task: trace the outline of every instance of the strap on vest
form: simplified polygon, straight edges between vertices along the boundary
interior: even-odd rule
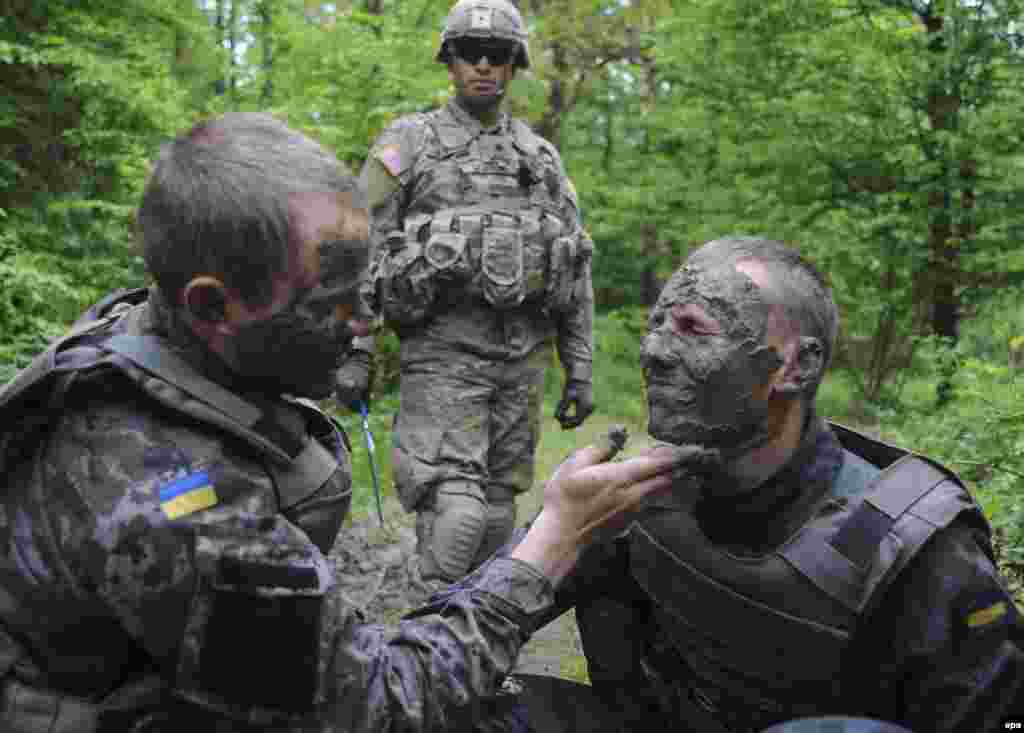
[[[865,499],[844,524],[832,540],[831,545],[858,568],[864,571],[870,567],[879,545],[901,516],[923,496],[947,479],[947,475],[929,463],[913,455],[907,455],[886,469],[875,481]]]
[[[327,482],[338,468],[338,462],[319,441],[311,437],[303,449],[292,461],[290,465],[282,467],[271,464],[269,468],[278,490],[282,509],[287,509],[307,498]]]
[[[874,465],[885,468],[907,455],[907,451],[892,445],[869,437],[835,422],[827,421],[828,426],[836,435],[842,445],[849,450],[866,459]]]
[[[74,323],[75,327],[87,323],[106,318],[116,306],[134,307],[147,301],[149,296],[149,288],[137,288],[135,289],[119,289],[102,298],[87,309]]]
[[[852,611],[863,613],[880,588],[908,563],[935,531],[947,525],[969,506],[965,503],[948,500],[948,492],[941,489],[941,485],[958,486],[950,474],[920,456],[905,454],[881,473],[866,490],[863,501],[843,522],[830,538],[827,530],[804,529],[819,534],[819,538],[790,544],[779,553],[820,589]],[[935,501],[925,498],[938,489]]]
[[[263,415],[261,410],[213,382],[198,375],[178,356],[163,346],[158,339],[148,335],[135,336],[128,334],[119,334],[106,341],[106,348],[128,359],[140,367],[172,384],[198,400],[214,407],[245,427],[251,429]]]

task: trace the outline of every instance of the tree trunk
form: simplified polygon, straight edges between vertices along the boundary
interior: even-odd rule
[[[225,10],[224,6],[225,0],[216,0],[216,10],[214,22],[214,26],[215,42],[218,49],[223,49],[225,40]],[[221,67],[221,76],[213,82],[214,92],[217,96],[222,96],[226,91],[227,86],[224,74],[224,69]]]
[[[261,105],[266,108],[271,104],[273,97],[273,72],[274,50],[273,15],[273,9],[272,0],[261,0],[257,10],[260,20],[262,32],[262,67],[264,75],[264,81],[261,96]]]
[[[657,276],[657,266],[663,250],[663,243],[659,239],[657,227],[653,225],[643,225],[642,230],[642,251],[645,263],[641,278],[641,296],[645,305],[654,306],[664,284]],[[658,99],[657,76],[653,63],[644,64],[643,85],[646,107],[652,111],[656,107]],[[651,129],[648,125],[644,132],[644,142],[643,153],[645,157],[650,155],[654,147],[651,135]]]
[[[230,0],[230,13],[228,21],[227,36],[229,53],[228,74],[228,87],[233,106],[237,106],[237,45],[238,23],[239,16],[238,11],[238,6],[239,0]]]
[[[537,133],[553,144],[560,151],[562,117],[565,111],[565,99],[564,80],[568,75],[570,71],[566,58],[565,51],[561,43],[556,42],[551,45],[552,59],[552,65],[556,73],[551,81],[547,107],[537,127]]]
[[[941,188],[929,194],[930,216],[928,240],[933,285],[931,323],[933,333],[947,340],[950,345],[957,344],[959,332],[960,308],[958,284],[959,274],[960,239],[954,235],[953,218],[957,184],[951,171],[960,167],[948,159],[943,145],[938,144],[935,153],[944,160]],[[928,120],[933,131],[953,132],[957,130],[962,99],[952,80],[943,71],[932,83],[926,99]],[[927,47],[935,64],[942,64],[946,48],[943,32],[946,23],[939,4],[936,12],[926,11],[920,16],[929,36]],[[937,398],[940,406],[952,397],[952,373],[943,375],[937,387]],[[973,189],[964,189],[964,202],[973,207]],[[958,234],[973,234],[973,226]]]

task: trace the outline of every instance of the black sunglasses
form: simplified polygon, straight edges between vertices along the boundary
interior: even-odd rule
[[[457,57],[470,64],[477,64],[481,58],[486,57],[491,65],[500,66],[508,63],[517,51],[517,47],[511,44],[497,43],[468,39],[460,39],[453,42],[454,52]]]

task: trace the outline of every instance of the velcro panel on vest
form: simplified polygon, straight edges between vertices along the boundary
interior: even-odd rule
[[[831,545],[858,567],[866,570],[871,567],[878,547],[897,521],[910,507],[947,478],[946,474],[916,456],[905,456],[885,470],[876,480],[869,494],[831,541]]]
[[[433,129],[445,155],[454,153],[468,146],[473,138],[473,134],[461,125],[450,115],[445,114],[446,110],[441,110],[444,119],[433,118],[428,121]]]
[[[863,605],[866,571],[856,565],[829,543],[833,533],[833,527],[824,528],[813,524],[804,527],[799,535],[779,550],[779,554],[803,576],[821,590],[853,612],[859,611]]]
[[[638,524],[629,532],[633,542],[641,545],[631,556],[643,558],[643,562],[631,562],[631,569],[634,576],[650,597],[668,612],[714,639],[727,640],[730,648],[743,650],[750,674],[759,679],[781,679],[810,682],[827,680],[838,674],[841,657],[849,638],[849,632],[777,610],[732,590],[701,572],[673,554]],[[815,664],[796,663],[793,657],[806,655],[808,649],[814,650]],[[728,609],[742,609],[741,617],[728,613]]]
[[[873,565],[867,582],[866,593],[868,598],[876,597],[878,590],[905,568],[935,532],[947,526],[960,516],[967,513],[987,528],[983,514],[966,489],[953,477],[945,474],[937,468],[933,470],[943,474],[943,479],[919,500],[909,507],[896,522]],[[891,559],[884,550],[890,546],[889,538],[894,541],[890,544],[896,551]],[[918,458],[923,464],[925,459]]]

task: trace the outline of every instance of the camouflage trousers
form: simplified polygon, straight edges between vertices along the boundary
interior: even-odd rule
[[[488,358],[441,344],[420,340],[402,344],[400,407],[394,424],[392,465],[396,489],[404,509],[420,513],[417,524],[421,555],[425,544],[429,544],[436,516],[447,516],[451,527],[441,527],[437,531],[466,536],[464,551],[450,548],[445,551],[455,559],[442,572],[451,581],[470,569],[458,556],[477,556],[472,567],[506,541],[515,523],[515,496],[530,489],[534,480],[534,456],[540,433],[544,375],[553,355],[551,343],[543,342],[520,359]],[[469,507],[454,506],[460,500]]]

